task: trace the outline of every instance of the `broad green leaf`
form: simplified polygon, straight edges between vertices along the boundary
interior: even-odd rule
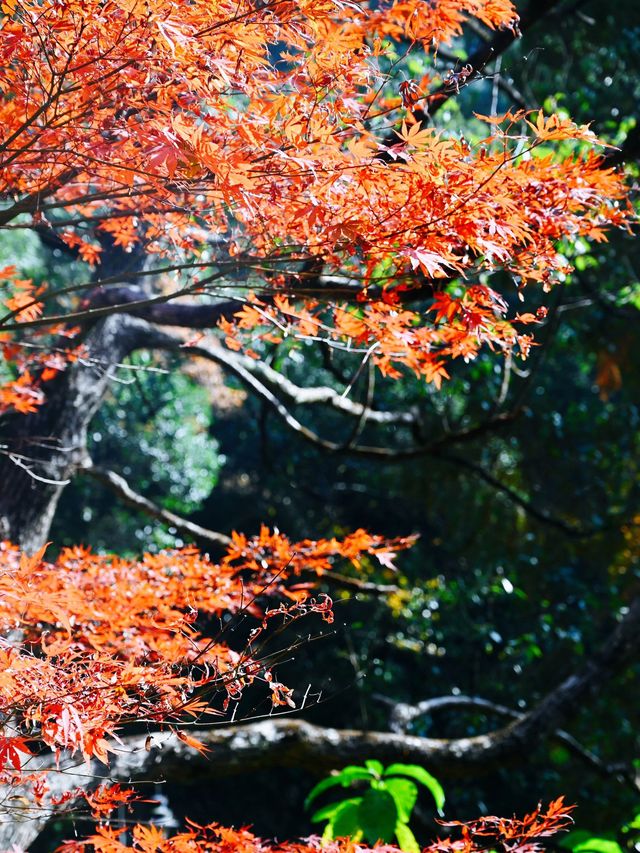
[[[595,836],[587,830],[576,830],[569,833],[560,843],[561,846],[576,853],[623,853],[622,849],[618,843],[612,836]]]
[[[350,798],[331,803],[319,809],[310,818],[311,822],[319,822],[323,820],[333,820],[343,806],[347,804],[354,803],[359,804],[362,799],[360,796],[356,798]]]
[[[408,822],[418,797],[418,789],[416,784],[409,779],[397,778],[384,779],[384,785],[394,799],[397,808],[400,821]]]
[[[576,853],[623,853],[621,846],[616,841],[600,837],[594,836],[580,843],[571,849]]]
[[[358,810],[358,821],[366,840],[373,844],[378,841],[389,842],[393,839],[398,818],[398,810],[391,794],[387,790],[370,789],[363,797]]]
[[[382,776],[384,768],[381,762],[374,760],[366,760],[365,763],[366,768],[373,774],[376,776]]]
[[[357,834],[361,828],[359,816],[359,808],[361,805],[362,798],[355,798],[351,800],[344,801],[343,805],[330,822],[332,838],[351,837]]]
[[[413,833],[407,824],[400,821],[396,824],[395,833],[400,849],[409,853],[420,853],[420,847]]]
[[[354,765],[345,767],[337,774],[328,777],[320,781],[310,792],[305,800],[305,808],[308,808],[311,802],[321,793],[331,787],[339,785],[343,787],[347,787],[355,781],[361,779],[371,779],[372,775],[366,768]]]
[[[445,796],[443,788],[436,778],[423,768],[417,765],[396,763],[389,766],[384,773],[384,777],[395,776],[407,776],[412,778],[427,787],[431,793],[435,802],[438,812],[442,812],[445,801]]]
[[[560,839],[558,843],[560,847],[573,850],[575,846],[592,837],[593,833],[587,830],[581,830],[573,830]]]

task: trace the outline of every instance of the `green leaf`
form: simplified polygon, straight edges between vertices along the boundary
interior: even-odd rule
[[[413,833],[407,824],[400,821],[396,824],[395,833],[400,849],[409,853],[420,853],[420,847]]]
[[[310,818],[311,822],[319,822],[325,820],[332,820],[341,807],[346,803],[352,802],[356,799],[359,801],[362,798],[349,798],[351,799],[345,799],[331,803],[317,810]]]
[[[616,841],[607,839],[600,837],[593,837],[573,848],[574,853],[623,853],[621,846]]]
[[[331,787],[339,785],[343,787],[347,787],[357,780],[362,779],[370,780],[373,776],[368,770],[363,767],[352,765],[344,768],[337,774],[328,777],[320,781],[310,792],[305,800],[305,808],[308,808],[311,802],[321,793]]]
[[[559,842],[559,846],[567,849],[572,850],[583,842],[593,837],[593,833],[588,830],[580,829],[578,830],[573,830],[564,836]]]
[[[361,829],[359,817],[359,807],[361,806],[362,798],[355,798],[353,799],[344,801],[341,807],[330,822],[331,834],[331,838],[350,837],[356,835]]]
[[[382,776],[384,768],[381,762],[374,760],[368,760],[364,762],[366,767],[370,772],[370,773],[377,777]]]
[[[397,808],[400,821],[408,822],[418,797],[418,789],[415,783],[409,779],[395,778],[385,779],[384,784],[394,800]]]
[[[398,811],[393,797],[387,790],[370,789],[363,797],[358,810],[358,821],[367,841],[373,844],[378,841],[389,842],[393,839],[398,818]]]
[[[587,830],[576,830],[571,832],[560,842],[561,846],[570,850],[574,853],[623,853],[622,849],[618,843],[611,837],[595,836]]]
[[[444,790],[438,780],[429,773],[423,768],[417,765],[413,765],[397,763],[389,766],[384,773],[385,777],[398,775],[411,777],[428,788],[434,799],[438,812],[442,813],[445,800]]]

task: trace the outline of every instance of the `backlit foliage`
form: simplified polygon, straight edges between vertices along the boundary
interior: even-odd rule
[[[132,254],[141,246],[171,276],[160,299],[243,292],[244,306],[221,330],[229,347],[250,347],[255,339],[314,338],[361,353],[393,378],[405,368],[439,386],[453,358],[473,359],[482,345],[526,355],[533,339],[522,328],[544,320],[544,310],[513,315],[506,299],[486,283],[493,271],[507,270],[520,297],[527,282],[548,290],[570,270],[558,239],[605,239],[606,230],[630,222],[622,176],[603,164],[593,132],[564,118],[521,112],[486,118],[487,137],[471,144],[417,120],[413,108],[429,111],[444,95],[455,96],[472,71],[399,83],[386,75],[391,45],[433,53],[471,18],[517,33],[517,15],[508,0],[5,0],[0,5],[0,227],[52,231],[90,267],[98,267],[110,245]],[[67,548],[51,563],[5,544],[0,554],[0,708],[0,782],[27,791],[34,802],[63,807],[77,793],[49,796],[47,773],[31,773],[35,755],[107,761],[122,727],[134,722],[175,728],[187,746],[204,749],[184,726],[224,712],[248,685],[262,682],[275,707],[296,705],[291,691],[273,673],[272,623],[290,622],[313,612],[330,621],[331,601],[308,596],[309,578],[331,569],[334,559],[373,556],[386,565],[410,540],[386,541],[361,531],[345,538],[294,543],[265,529],[255,539],[237,535],[218,564],[190,549],[129,561]],[[73,361],[90,356],[72,340],[91,310],[92,280],[54,292],[11,267],[0,271],[0,344],[5,364],[0,379],[0,412],[33,413],[45,401],[46,385]],[[489,818],[461,827],[461,839],[438,841],[430,850],[469,853],[499,847],[518,853],[534,853],[540,839],[568,823],[567,810],[558,802],[520,822]],[[120,840],[120,830],[103,827],[88,842],[96,852],[271,850],[248,832],[196,826],[169,840],[153,827],[136,827],[131,848]],[[98,818],[131,799],[131,793],[114,786],[82,794]],[[243,613],[257,620],[243,648],[231,648],[225,620]],[[333,853],[365,850],[351,842],[332,842]],[[301,853],[318,848],[315,842],[280,847]],[[413,291],[420,291],[427,307],[410,307]],[[84,842],[73,841],[66,853],[87,849]],[[139,291],[143,302],[158,291]]]
[[[135,562],[91,553],[80,548],[64,549],[54,562],[45,562],[42,551],[30,558],[5,542],[0,551],[0,706],[4,727],[0,741],[0,781],[8,785],[31,780],[33,796],[40,801],[47,793],[46,779],[39,775],[29,776],[31,754],[49,746],[58,761],[77,753],[107,763],[119,729],[128,722],[177,725],[224,714],[231,700],[238,700],[247,685],[262,682],[274,706],[296,707],[291,689],[277,681],[270,667],[273,652],[269,638],[269,623],[293,622],[312,612],[331,622],[331,601],[327,596],[310,597],[307,582],[300,584],[301,573],[312,578],[330,570],[337,558],[357,564],[367,554],[388,565],[396,550],[408,547],[412,540],[387,540],[358,531],[343,539],[291,542],[283,535],[263,528],[256,538],[236,534],[219,564],[191,549],[145,557]],[[250,615],[255,623],[244,648],[231,648],[225,620],[241,614]],[[90,800],[94,812],[105,813],[109,798],[103,793],[99,806]],[[199,749],[200,743],[182,730],[178,735],[189,745]]]
[[[592,132],[561,117],[518,113],[490,119],[490,134],[476,145],[416,122],[411,108],[437,102],[436,79],[395,83],[382,71],[391,42],[402,39],[413,49],[431,51],[458,34],[467,17],[517,32],[517,18],[510,0],[385,0],[371,8],[365,0],[219,0],[82,0],[5,0],[0,35],[0,198],[0,225],[52,228],[91,265],[101,260],[100,234],[126,249],[141,240],[149,252],[180,254],[193,266],[189,281],[173,282],[176,294],[215,293],[215,284],[231,269],[246,269],[278,298],[264,309],[258,299],[224,330],[229,344],[245,345],[245,335],[322,337],[333,345],[369,352],[382,371],[395,377],[403,367],[439,385],[452,358],[473,358],[482,344],[526,355],[532,339],[521,329],[531,316],[509,317],[507,307],[484,282],[483,276],[499,268],[508,270],[519,288],[532,280],[548,288],[569,269],[555,245],[559,237],[603,239],[606,227],[627,222],[622,177],[601,165]],[[52,294],[4,271],[4,339],[39,324]],[[65,365],[64,353],[45,368],[22,352],[16,375],[3,385],[0,407],[29,411],[42,402],[41,382]],[[422,311],[402,307],[407,292],[429,279],[438,300],[447,299],[446,286],[452,277],[461,279],[462,295]],[[350,285],[321,289],[299,271],[314,260]],[[212,233],[225,247],[226,264],[216,265],[202,249]],[[583,145],[582,153],[559,159],[553,147],[570,139]],[[467,79],[468,72],[448,77],[443,87],[454,96]],[[344,305],[344,293],[359,300],[358,311]],[[383,121],[404,119],[392,135]]]

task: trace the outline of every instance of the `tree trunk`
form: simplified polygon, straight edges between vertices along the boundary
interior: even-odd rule
[[[87,356],[71,366],[58,377],[44,385],[45,401],[34,414],[8,414],[0,420],[0,539],[8,539],[30,552],[37,550],[46,542],[60,496],[64,487],[87,458],[86,443],[88,425],[101,403],[119,363],[136,348],[142,331],[148,327],[144,321],[122,314],[113,314],[97,322],[88,329],[84,338]],[[94,272],[94,282],[121,276],[121,283],[135,280],[135,275],[145,267],[147,256],[142,240],[130,252],[117,245],[109,234],[103,234],[98,237],[102,247],[100,262]],[[46,230],[39,234],[45,244],[57,236]],[[104,294],[109,287],[100,289]]]
[[[72,365],[60,377],[45,385],[46,401],[33,415],[6,415],[0,422],[0,446],[7,449],[0,459],[0,537],[13,541],[29,552],[35,551],[46,542],[58,501],[64,487],[79,466],[86,462],[87,429],[106,392],[119,363],[136,348],[142,332],[148,327],[145,321],[122,314],[106,317],[93,328],[86,337],[88,357]]]

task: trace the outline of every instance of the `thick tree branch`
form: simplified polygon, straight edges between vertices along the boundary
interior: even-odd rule
[[[183,341],[159,330],[150,328],[144,346],[155,349],[162,349],[206,359],[218,364],[233,374],[274,408],[289,425],[306,437],[315,436],[314,440],[331,450],[340,450],[342,445],[321,439],[297,421],[273,392],[277,391],[290,403],[297,406],[324,405],[348,415],[381,425],[398,424],[413,426],[418,423],[418,413],[409,411],[399,412],[375,410],[341,395],[334,389],[326,386],[309,388],[299,386],[265,363],[217,346],[208,347],[185,345]]]
[[[159,275],[164,272],[202,268],[198,263],[184,264],[149,270],[142,270],[105,277],[98,282],[80,284],[54,290],[1,317],[0,321],[3,331],[20,331],[63,323],[89,323],[114,314],[126,314],[161,325],[197,329],[214,329],[221,319],[231,319],[245,304],[243,299],[238,298],[206,303],[180,303],[175,300],[200,294],[204,288],[223,278],[232,270],[255,268],[256,261],[248,261],[244,264],[235,262],[217,265],[220,269],[197,282],[166,293],[151,295],[142,287],[132,284],[132,280]],[[292,298],[305,297],[323,299],[340,298],[348,301],[363,293],[359,283],[322,278],[319,284],[274,290],[264,285],[259,292],[263,302],[270,305],[274,293],[285,293]],[[79,310],[17,322],[9,322],[16,316],[32,305],[61,295],[87,291]],[[433,287],[427,280],[421,287],[402,293],[402,302],[407,303],[433,296]],[[375,301],[381,291],[370,287],[368,296]]]
[[[142,291],[129,287],[110,289],[104,299],[83,309],[65,314],[55,315],[22,322],[2,324],[3,331],[22,331],[27,328],[44,327],[60,323],[91,323],[103,318],[118,314],[124,314],[163,325],[173,325],[191,328],[214,328],[222,317],[231,318],[240,308],[242,303],[236,299],[207,305],[168,304],[181,297],[194,294],[194,286],[189,286],[174,292],[147,297]]]
[[[266,387],[276,391],[290,403],[296,406],[313,406],[318,405],[327,406],[345,414],[379,425],[400,424],[411,426],[419,425],[419,417],[417,411],[379,411],[344,396],[334,389],[327,386],[306,388],[297,385],[281,373],[271,367],[264,362],[221,349],[222,358],[228,362],[230,354],[234,364],[241,365],[253,375],[259,377]],[[207,358],[211,349],[193,348],[186,347],[187,352],[197,349],[196,355]]]
[[[243,725],[196,729],[197,738],[211,750],[205,755],[195,752],[174,735],[161,732],[153,735],[151,742],[146,734],[124,737],[112,757],[108,772],[111,780],[129,782],[143,779],[168,779],[196,784],[204,779],[275,766],[291,766],[308,770],[317,776],[341,766],[374,758],[386,763],[402,761],[424,765],[444,779],[474,771],[484,772],[508,760],[528,760],[532,743],[557,730],[561,721],[580,708],[588,694],[601,688],[608,679],[637,659],[640,648],[640,602],[637,598],[597,653],[576,673],[568,677],[531,711],[522,715],[505,727],[484,735],[449,740],[419,737],[401,732],[369,732],[328,728],[285,716],[271,717]],[[445,697],[419,704],[422,710],[456,704],[482,703],[483,709],[511,715],[510,710],[472,697]],[[94,786],[96,778],[87,773],[79,782],[71,766],[69,779],[61,772],[58,782],[59,790]],[[16,833],[25,838],[29,835],[28,824],[7,824],[7,838],[13,842]],[[47,816],[43,811],[43,821],[34,821],[31,839],[37,835]],[[51,767],[51,756],[44,756],[35,763]],[[603,769],[591,760],[595,769]]]
[[[231,319],[242,307],[242,300],[234,299],[208,304],[185,304],[172,301],[184,294],[180,292],[169,294],[167,298],[146,296],[142,289],[129,286],[104,288],[91,294],[90,303],[92,311],[109,309],[126,312],[156,324],[197,329],[215,328],[221,319]],[[222,277],[223,272],[211,274],[206,281]],[[190,293],[204,285],[202,281],[198,284],[189,288]]]
[[[602,687],[607,680],[637,658],[640,647],[640,597],[632,605],[597,653],[577,672],[569,676],[533,709],[504,727],[488,734],[450,740],[427,738],[396,732],[370,732],[324,728],[299,719],[273,717],[239,726],[214,728],[198,731],[198,737],[212,750],[206,757],[194,753],[175,738],[159,735],[156,741],[160,748],[147,752],[145,735],[124,738],[122,751],[117,752],[111,772],[115,779],[155,776],[195,781],[206,776],[246,772],[253,769],[274,766],[293,766],[305,768],[317,774],[347,764],[375,758],[385,763],[402,761],[424,765],[444,778],[465,773],[471,768],[478,772],[490,769],[507,760],[527,760],[532,743],[557,730],[562,722],[581,707],[588,694]]]
[[[451,709],[462,709],[479,710],[488,715],[494,715],[515,720],[523,720],[527,714],[480,697],[459,695],[434,697],[412,705],[395,701],[385,696],[375,696],[380,701],[392,708],[389,722],[391,730],[398,733],[406,733],[414,720],[436,712]],[[624,765],[606,763],[594,753],[585,747],[569,733],[560,728],[551,734],[553,738],[563,744],[568,750],[603,776],[608,778],[613,777],[627,785],[637,794],[640,790],[640,786],[632,768]]]
[[[95,775],[89,773],[86,764],[73,761],[58,767],[54,755],[50,754],[30,758],[24,768],[26,772],[44,772],[49,790],[41,804],[34,803],[31,788],[9,787],[0,788],[0,850],[26,851],[43,830],[49,821],[59,817],[66,808],[53,804],[56,798],[60,799],[77,789],[84,790],[94,787],[101,781],[100,777],[105,775],[105,768],[94,768]]]
[[[125,315],[110,317],[95,326],[84,340],[89,357],[80,359],[47,385],[47,403],[32,414],[7,416],[3,421],[10,453],[0,456],[0,536],[11,539],[28,551],[37,550],[47,539],[50,524],[64,484],[83,462],[86,455],[86,436],[88,425],[100,404],[113,376],[127,355],[139,348],[148,327],[143,321]],[[12,455],[29,465],[28,471],[11,460]]]

